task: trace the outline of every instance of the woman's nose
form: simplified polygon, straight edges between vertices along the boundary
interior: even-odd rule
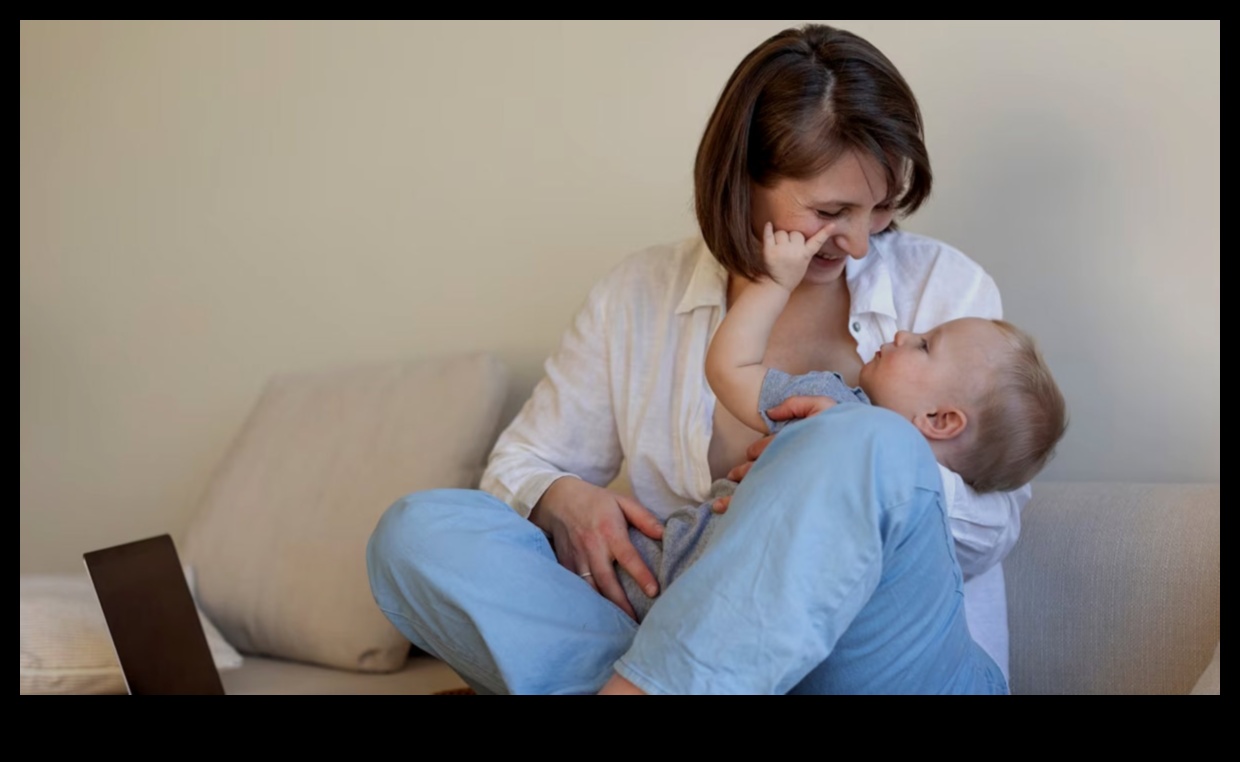
[[[833,237],[834,246],[847,255],[857,259],[863,258],[868,251],[868,231],[865,226],[857,225],[851,225],[846,228],[837,228],[838,232]]]

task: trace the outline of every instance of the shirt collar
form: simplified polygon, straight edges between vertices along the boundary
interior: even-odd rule
[[[856,314],[873,312],[897,319],[891,272],[883,235],[870,238],[870,252],[861,260],[848,258],[845,275],[851,298],[851,313]],[[695,263],[689,282],[675,311],[677,315],[687,313],[701,307],[726,307],[727,271],[714,257],[703,240],[698,240],[692,258]]]
[[[700,307],[718,307],[722,309],[726,306],[727,272],[709,250],[704,241],[699,239],[692,257],[695,264],[687,286],[675,310],[676,314],[688,313]]]
[[[851,298],[851,312],[855,314],[868,313],[877,313],[893,319],[897,318],[894,302],[894,293],[890,263],[884,240],[885,236],[875,236],[870,238],[870,249],[866,257],[860,260],[850,258],[846,264],[846,271],[845,275]]]

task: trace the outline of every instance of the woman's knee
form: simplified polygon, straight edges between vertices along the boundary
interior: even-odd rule
[[[406,570],[452,558],[459,549],[457,539],[479,507],[485,507],[492,501],[505,510],[510,510],[492,496],[475,490],[455,489],[435,489],[412,493],[401,498],[388,507],[379,520],[368,541],[366,555],[372,581],[386,576],[396,569]]]
[[[941,491],[941,478],[933,453],[924,437],[911,423],[892,411],[872,406],[847,404],[840,405],[813,417],[790,425],[777,435],[745,480],[750,481],[761,468],[772,483],[796,484],[802,492],[832,494],[862,492],[884,501],[908,494],[911,489],[921,488]]]
[[[789,426],[780,436],[798,442],[797,450],[815,453],[841,451],[845,453],[873,452],[892,457],[934,458],[923,436],[913,425],[898,414],[884,408],[870,405],[844,404]]]

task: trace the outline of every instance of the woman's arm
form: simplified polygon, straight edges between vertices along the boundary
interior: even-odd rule
[[[508,504],[550,535],[559,564],[579,575],[632,617],[633,613],[614,569],[617,562],[652,596],[658,593],[657,583],[630,540],[627,527],[631,524],[651,538],[661,537],[663,527],[654,515],[637,501],[602,488],[617,476],[622,459],[609,373],[609,330],[624,330],[608,319],[613,291],[624,286],[613,275],[597,284],[563,336],[556,352],[545,363],[546,375],[536,386],[522,410],[496,441],[480,486]]]
[[[611,288],[607,279],[595,286],[561,338],[557,350],[544,362],[545,375],[537,384],[522,409],[497,440],[482,477],[481,488],[500,499],[526,518],[553,482],[570,474],[594,485],[606,485],[618,474],[623,457],[610,394],[608,353],[607,316]]]

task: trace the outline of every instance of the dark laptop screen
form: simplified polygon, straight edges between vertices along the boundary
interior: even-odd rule
[[[137,695],[222,695],[224,691],[171,537],[167,534],[86,553],[83,557],[96,592],[130,693]]]

